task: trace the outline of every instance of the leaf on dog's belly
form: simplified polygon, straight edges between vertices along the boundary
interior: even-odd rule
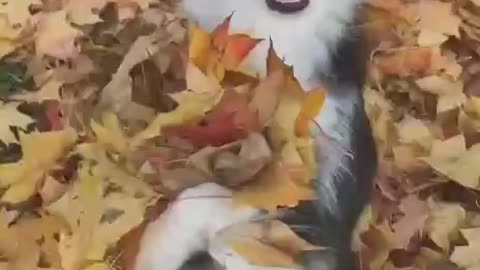
[[[294,181],[285,167],[279,162],[275,162],[264,169],[251,184],[246,185],[233,193],[233,200],[235,205],[248,205],[268,210],[274,210],[279,206],[287,206],[292,207],[298,205],[299,201],[306,200],[310,200],[314,198],[314,194],[313,190]]]
[[[230,244],[234,251],[238,253],[250,263],[255,265],[275,267],[285,267],[296,268],[297,265],[294,259],[287,254],[282,251],[278,249],[251,238],[238,238],[230,240]]]

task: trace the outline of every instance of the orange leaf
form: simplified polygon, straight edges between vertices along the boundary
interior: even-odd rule
[[[213,41],[213,45],[216,50],[220,52],[222,52],[226,49],[228,42],[229,37],[228,33],[231,20],[232,17],[234,13],[232,11],[232,14],[227,17],[222,23],[222,24],[218,25],[212,33],[211,36]]]
[[[285,69],[285,65],[284,61],[280,58],[276,52],[273,47],[273,42],[271,38],[270,39],[270,44],[267,57],[267,75],[268,75],[279,69]]]
[[[323,104],[325,99],[325,89],[317,89],[311,91],[307,93],[301,110],[297,118],[296,123],[295,131],[297,136],[302,137],[309,136],[309,126],[312,120],[318,115]]]
[[[223,56],[222,62],[227,70],[234,70],[246,57],[256,46],[263,39],[254,39],[249,36],[245,34],[235,34],[229,36],[227,44],[225,48],[225,52]]]
[[[280,58],[276,52],[273,47],[272,41],[270,38],[270,46],[268,51],[267,60],[267,77],[271,74],[280,69],[284,72],[286,80],[285,81],[285,89],[294,93],[304,93],[298,81],[295,77],[293,73],[293,67],[286,65],[284,61]]]
[[[391,75],[396,76],[406,76],[414,74],[423,73],[429,70],[432,63],[432,48],[427,48],[420,47],[416,48],[410,48],[391,53],[384,55],[380,55],[376,56],[374,62],[375,66],[379,69],[382,74],[387,76]]]

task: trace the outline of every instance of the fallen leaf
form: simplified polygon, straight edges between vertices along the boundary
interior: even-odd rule
[[[67,12],[62,10],[46,14],[39,23],[38,29],[36,33],[36,38],[35,42],[37,54],[42,55],[46,55],[61,59],[75,58],[80,53],[80,49],[76,44],[76,39],[83,35],[81,31],[71,26],[71,25],[67,20]]]
[[[294,268],[298,267],[294,260],[289,256],[281,251],[273,247],[264,244],[259,241],[252,239],[246,239],[239,238],[230,240],[230,245],[232,246],[233,250],[240,254],[250,263],[255,265],[275,267],[283,267]]]
[[[419,199],[417,195],[409,195],[400,202],[399,208],[402,212],[404,216],[396,223],[393,226],[394,231],[397,238],[396,245],[397,248],[406,249],[414,235],[423,229],[425,223],[428,217],[428,212],[427,203],[424,201]]]
[[[464,224],[466,217],[466,212],[464,208],[459,205],[455,204],[441,203],[435,203],[434,206],[429,215],[426,226],[426,230],[429,236],[435,244],[441,248],[447,253],[450,249],[450,243],[458,237],[460,227]]]
[[[235,205],[249,205],[268,210],[274,210],[279,206],[287,206],[292,207],[297,205],[302,200],[309,200],[313,199],[313,193],[305,187],[300,186],[292,180],[281,163],[275,162],[260,172],[256,179],[249,185],[240,188],[232,194]]]
[[[472,228],[468,229],[464,229],[460,230],[460,231],[463,236],[468,242],[468,246],[456,246],[453,251],[450,257],[450,260],[459,266],[465,268],[474,267],[480,264],[480,259],[477,255],[480,248],[480,228]]]
[[[260,122],[263,126],[268,124],[276,110],[278,106],[281,94],[282,89],[285,84],[285,78],[283,72],[279,70],[269,75],[263,80],[261,80],[259,84],[253,91],[253,96],[249,104],[250,110],[257,113]]]

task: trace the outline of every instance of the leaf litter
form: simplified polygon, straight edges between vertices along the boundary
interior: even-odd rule
[[[43,0],[7,0],[0,8],[0,81],[2,101],[0,111],[3,121],[0,131],[0,269],[134,270],[147,263],[157,263],[164,269],[174,269],[193,252],[192,245],[206,250],[226,268],[255,269],[295,269],[303,251],[322,248],[310,244],[277,218],[283,208],[297,206],[301,201],[314,199],[311,181],[316,165],[309,125],[324,103],[324,88],[304,93],[289,70],[270,48],[265,78],[258,78],[250,71],[241,69],[241,62],[258,43],[269,41],[255,39],[243,34],[228,34],[230,16],[211,33],[185,21],[184,16],[175,9],[175,1],[131,0],[80,1]],[[368,83],[365,87],[366,110],[371,121],[381,163],[371,203],[362,216],[354,236],[354,250],[363,269],[478,269],[479,234],[480,144],[480,64],[480,3],[474,0],[456,1],[422,0],[367,0],[365,6],[365,22],[358,27],[366,32],[371,54]],[[157,261],[149,262],[149,252],[156,252]],[[171,241],[177,242],[179,248],[172,248]]]

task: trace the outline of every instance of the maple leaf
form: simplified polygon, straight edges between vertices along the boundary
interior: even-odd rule
[[[432,62],[432,51],[429,47],[425,48],[419,47],[421,48],[411,48],[400,50],[397,52],[384,55],[376,55],[374,59],[373,63],[378,70],[382,76],[407,76],[413,74],[420,74],[429,70],[431,66]]]
[[[235,14],[231,14],[216,28],[212,34],[209,34],[199,27],[195,25],[192,25],[189,52],[189,58],[199,67],[204,71],[211,69],[214,66],[221,64],[222,68],[229,70],[235,70],[247,56],[262,40],[252,38],[248,35],[244,34],[237,34],[229,35],[228,30],[231,18]]]
[[[285,84],[285,80],[283,72],[278,71],[269,75],[264,79],[260,81],[259,85],[253,90],[253,96],[249,104],[250,110],[257,112],[259,120],[262,125],[267,125],[273,116],[278,106],[283,86]]]
[[[364,233],[361,237],[361,241],[364,246],[361,253],[362,255],[363,264],[371,269],[381,269],[382,267],[388,259],[391,250],[392,250],[391,246],[392,240],[394,238],[393,234],[385,223],[377,225],[371,225],[368,231]]]
[[[310,200],[314,198],[311,190],[296,183],[291,179],[289,174],[286,172],[284,167],[278,162],[274,162],[261,171],[257,177],[252,183],[240,188],[234,192],[233,197],[234,203],[237,205],[249,205],[268,210],[274,210],[279,206],[285,206],[294,207],[302,200]]]
[[[427,221],[426,229],[430,237],[435,244],[440,247],[445,251],[450,251],[450,242],[455,239],[458,235],[459,229],[463,224],[466,218],[466,212],[464,208],[459,205],[454,204],[440,203],[436,203],[433,208]]]
[[[106,147],[118,152],[119,153],[124,153],[128,148],[128,142],[118,119],[114,113],[104,113],[102,116],[103,127],[97,123],[92,119],[90,125],[97,138],[97,142],[102,145],[105,145]]]
[[[304,99],[304,102],[295,123],[296,124],[295,131],[296,135],[300,137],[305,137],[309,136],[310,128],[310,124],[311,126],[313,120],[318,116],[321,109],[324,103],[325,99],[325,89],[317,89],[315,90],[309,91]]]
[[[206,145],[218,146],[241,139],[246,137],[250,131],[258,129],[258,122],[257,114],[249,110],[246,99],[237,94],[233,91],[227,91],[220,102],[207,117],[205,125],[195,125],[173,126],[165,128],[165,134],[167,137],[172,136],[177,136],[181,138],[186,139],[195,145],[200,146],[208,146]]]
[[[13,102],[7,103],[0,103],[0,118],[4,121],[0,127],[0,140],[7,144],[13,142],[17,141],[15,137],[10,128],[11,126],[26,129],[28,125],[34,123],[34,120],[30,117],[18,111],[18,107],[19,103]]]
[[[480,144],[476,144],[468,150],[459,148],[449,148],[451,154],[428,157],[424,159],[431,167],[440,173],[448,177],[452,180],[464,186],[472,188],[478,188],[480,184],[479,181],[480,170],[478,166],[480,159]],[[450,144],[446,141],[445,146],[449,147]]]
[[[264,222],[252,222],[245,224],[237,224],[220,232],[220,238],[224,241],[231,245],[233,250],[252,264],[260,266],[264,266],[273,267],[277,266],[290,267],[295,267],[303,252],[313,250],[319,250],[322,248],[312,245],[298,236],[285,224],[277,220],[272,220]]]
[[[256,46],[256,45],[263,40],[259,39],[252,39],[249,35],[243,34],[234,34],[229,36],[222,59],[222,62],[227,70],[234,70],[245,58]]]
[[[480,228],[471,228],[469,229],[465,229],[459,230],[463,236],[468,242],[468,246],[459,246],[455,247],[453,252],[450,257],[450,260],[459,266],[464,268],[473,267],[480,265],[480,259],[477,255],[480,248]]]
[[[45,83],[38,91],[32,92],[28,92],[12,95],[13,98],[30,102],[38,102],[40,103],[47,100],[58,101],[61,99],[59,94],[60,88],[64,84],[54,78],[52,78]]]
[[[265,244],[259,241],[254,239],[244,238],[238,238],[236,239],[230,239],[230,245],[232,246],[233,250],[240,254],[250,263],[255,265],[275,267],[296,268],[299,266],[289,255],[271,246]]]
[[[22,147],[23,157],[20,161],[16,163],[0,165],[0,183],[4,186],[10,186],[2,197],[2,201],[12,203],[17,203],[27,199],[38,189],[40,181],[47,172],[54,166],[56,162],[76,140],[76,133],[70,129],[40,133],[34,133],[20,136],[20,143]],[[39,157],[38,153],[44,153]]]

